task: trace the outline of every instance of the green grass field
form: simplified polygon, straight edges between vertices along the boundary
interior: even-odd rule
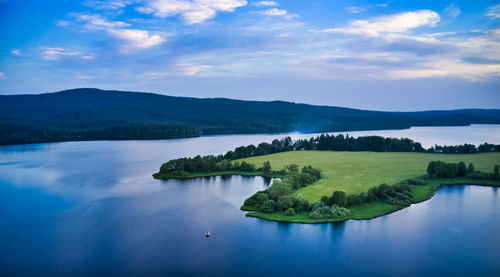
[[[262,165],[264,161],[270,161],[272,168],[278,170],[289,164],[297,164],[301,166],[309,165],[322,171],[322,179],[307,187],[297,190],[294,194],[313,203],[319,201],[322,196],[326,195],[330,196],[335,190],[343,191],[347,194],[357,194],[366,191],[370,188],[385,183],[391,185],[412,178],[426,174],[427,165],[430,161],[437,160],[448,162],[458,162],[463,161],[467,164],[473,163],[478,171],[492,172],[494,165],[500,163],[500,153],[462,154],[439,154],[417,153],[404,153],[392,152],[388,153],[368,152],[309,151],[293,151],[249,158],[238,160],[255,164],[257,168]]]

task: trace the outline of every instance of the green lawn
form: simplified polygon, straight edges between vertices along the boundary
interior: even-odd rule
[[[473,163],[478,171],[491,172],[495,164],[500,164],[500,153],[464,154],[438,154],[416,153],[400,153],[392,152],[388,153],[366,152],[309,151],[292,151],[243,159],[238,161],[246,161],[260,167],[264,161],[270,161],[273,170],[281,169],[286,165],[294,163],[301,166],[309,165],[322,171],[322,179],[308,187],[297,190],[295,194],[313,203],[319,201],[322,196],[331,195],[333,191],[338,190],[351,194],[365,192],[370,188],[385,183],[390,185],[425,174],[428,163],[433,160],[439,160],[447,162],[458,162]],[[433,186],[427,186],[416,193],[415,201],[422,197],[422,201],[428,199],[429,191],[436,188]],[[390,210],[400,207],[380,205],[376,208]],[[360,211],[353,211],[353,215],[358,213]],[[371,206],[369,210],[374,210]],[[457,183],[454,179],[453,183]],[[360,208],[361,212],[363,204]]]

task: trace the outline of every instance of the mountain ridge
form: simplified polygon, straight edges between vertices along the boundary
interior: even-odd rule
[[[297,131],[306,133],[319,132],[394,129],[403,129],[415,126],[461,126],[473,124],[500,124],[500,109],[470,109],[399,112],[363,110],[336,106],[314,105],[277,100],[269,101],[242,100],[226,98],[199,98],[163,95],[154,93],[111,90],[103,90],[92,88],[78,88],[49,93],[13,95],[0,95],[0,144],[13,144],[43,142],[80,140],[161,139],[223,134],[279,133]]]

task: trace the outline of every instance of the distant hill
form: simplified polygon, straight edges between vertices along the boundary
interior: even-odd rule
[[[296,131],[303,132],[318,132],[393,129],[401,129],[413,126],[454,126],[474,124],[500,124],[500,110],[467,109],[444,111],[406,112],[386,112],[361,110],[331,106],[319,106],[279,101],[246,101],[221,98],[210,98],[204,99],[184,97],[174,97],[150,93],[111,91],[87,88],[81,88],[47,94],[0,96],[0,144],[13,144],[81,140],[161,139],[198,136],[213,134],[233,134],[272,133]]]

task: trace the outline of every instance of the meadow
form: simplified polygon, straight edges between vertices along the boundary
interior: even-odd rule
[[[462,154],[438,154],[403,152],[352,152],[330,151],[316,151],[293,151],[254,157],[238,160],[261,166],[265,161],[269,161],[273,170],[278,170],[289,164],[296,164],[300,166],[310,165],[321,170],[322,178],[314,184],[295,191],[295,195],[307,200],[312,203],[320,201],[321,197],[326,195],[330,196],[336,190],[343,191],[347,194],[357,194],[384,183],[390,185],[426,174],[426,170],[429,162],[436,160],[448,162],[458,162],[473,163],[476,169],[483,172],[492,172],[494,165],[500,164],[500,153]]]

